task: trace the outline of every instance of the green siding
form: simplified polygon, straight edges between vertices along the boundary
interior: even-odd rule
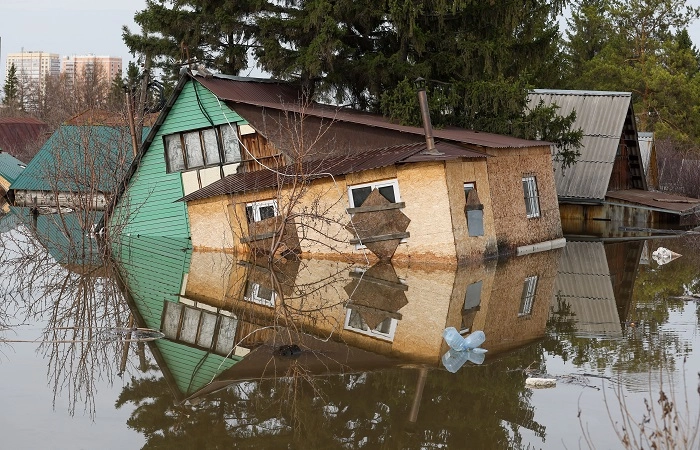
[[[171,109],[162,113],[167,115],[144,154],[133,177],[129,181],[127,189],[118,202],[111,219],[111,227],[128,234],[155,236],[165,236],[174,238],[189,237],[189,222],[185,203],[176,201],[184,195],[180,173],[166,173],[166,166],[163,136],[174,133],[195,129],[210,127],[210,123],[200,108],[194,89],[194,82],[191,80],[186,83]],[[229,123],[246,124],[242,118],[201,85],[197,84],[197,91],[202,108],[206,111],[215,125]]]
[[[115,246],[115,258],[120,275],[139,313],[148,328],[160,330],[165,301],[178,302],[184,274],[189,270],[191,254],[190,241],[186,239],[122,236]],[[242,358],[236,357],[227,358],[162,338],[155,342],[167,367],[161,370],[168,370],[176,381],[178,389],[184,394],[189,394],[211,382],[217,375],[232,366]]]

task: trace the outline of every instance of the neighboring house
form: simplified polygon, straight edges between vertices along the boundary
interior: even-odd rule
[[[285,249],[299,253],[364,257],[365,246],[382,259],[456,263],[460,261],[511,252],[543,243],[542,248],[563,244],[548,143],[451,128],[434,131],[435,149],[429,146],[423,128],[401,126],[381,116],[307,102],[294,86],[280,82],[225,76],[203,76],[184,74],[133,164],[124,189],[109,210],[112,228],[124,223],[123,232],[143,235],[191,238],[194,248],[237,251],[264,250],[272,240],[270,234],[279,224],[286,228]]]
[[[37,119],[30,117],[0,117],[0,149],[4,152],[12,155],[23,161],[28,161],[39,146],[39,140],[45,140],[44,136],[48,128],[47,124]]]
[[[104,210],[108,200],[125,174],[133,158],[130,134],[127,127],[62,125],[49,139],[12,184],[8,196],[14,206],[37,208],[44,212],[51,212],[60,207],[75,210]]]
[[[564,115],[576,111],[576,120],[573,127],[583,129],[581,155],[575,164],[565,170],[555,164],[555,177],[562,221],[565,227],[571,221],[612,221],[621,225],[641,227],[660,227],[664,225],[689,225],[697,222],[700,209],[700,200],[659,192],[650,192],[645,173],[643,153],[640,147],[630,92],[553,90],[537,89],[530,93],[529,105],[534,108],[541,100],[546,105],[557,104],[560,108],[557,113]]]

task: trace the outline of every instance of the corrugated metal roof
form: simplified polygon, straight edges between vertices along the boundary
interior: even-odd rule
[[[48,128],[47,124],[37,119],[29,117],[24,118],[0,117],[0,150],[11,153],[15,153],[19,151],[28,143],[38,138]]]
[[[275,172],[267,170],[261,170],[230,175],[182,198],[181,201],[191,201],[220,195],[261,190],[289,183],[294,179],[307,181],[332,176],[339,176],[394,165],[400,163],[407,163],[427,161],[437,161],[461,158],[486,158],[488,155],[459,147],[455,145],[438,141],[435,149],[442,154],[437,155],[423,154],[427,147],[425,142],[401,145],[371,150],[358,153],[304,162],[300,176],[298,169],[293,166],[287,166],[279,169]]]
[[[616,336],[621,334],[621,326],[614,295],[612,283],[603,242],[567,242],[562,255],[555,283],[555,295],[553,299],[553,306],[556,310],[558,299],[566,301],[574,315],[573,319],[576,323],[577,332],[581,334],[596,335]]]
[[[123,177],[133,158],[130,135],[127,128],[121,127],[91,126],[73,126],[63,125],[55,132],[12,184],[10,190],[24,190],[74,192],[95,188],[102,192],[111,192]],[[87,147],[92,155],[87,159],[84,151]],[[88,164],[97,169],[93,171],[85,170]],[[96,186],[86,186],[95,182]],[[148,131],[144,127],[144,134]]]
[[[301,91],[293,85],[276,81],[216,75],[212,77],[193,77],[221,100],[252,105],[320,117],[336,121],[341,121],[424,136],[423,127],[402,126],[380,115],[339,107],[311,102],[303,104]],[[534,141],[489,133],[478,132],[454,127],[433,130],[434,136],[441,139],[490,148],[522,148],[550,144],[542,141]]]
[[[12,184],[24,169],[27,166],[19,160],[8,153],[0,152],[0,176]]]
[[[563,197],[597,199],[601,200],[605,197],[617,150],[627,114],[631,107],[631,94],[623,92],[551,90],[537,89],[531,92],[528,102],[528,107],[533,108],[541,101],[546,105],[556,104],[561,108],[557,111],[561,115],[567,115],[576,110],[576,118],[573,127],[582,129],[584,136],[582,141],[581,156],[576,163],[565,171],[555,166],[555,177],[558,196]]]

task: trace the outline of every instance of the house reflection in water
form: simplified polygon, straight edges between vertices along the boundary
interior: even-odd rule
[[[139,325],[162,330],[167,337],[149,345],[179,400],[196,397],[241,380],[288,376],[290,371],[301,370],[308,375],[356,372],[403,365],[440,368],[440,357],[447,350],[441,332],[450,325],[462,330],[483,330],[488,338],[484,346],[492,358],[500,352],[516,348],[544,336],[561,249],[501,261],[491,260],[478,265],[447,269],[432,267],[397,267],[384,263],[363,267],[338,261],[310,260],[280,262],[271,267],[253,262],[234,260],[230,254],[211,252],[192,252],[186,240],[151,240],[144,238],[126,238],[117,256],[124,285]],[[153,264],[155,259],[166,263]]]
[[[555,294],[552,299],[552,310],[554,314],[567,313],[574,322],[577,335],[582,336],[618,337],[622,335],[622,326],[629,316],[633,290],[643,252],[645,240],[635,240],[603,242],[603,240],[568,242],[563,252],[555,285]]]

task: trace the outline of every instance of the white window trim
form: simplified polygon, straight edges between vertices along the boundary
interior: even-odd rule
[[[260,209],[269,206],[273,206],[274,210],[274,216],[278,216],[279,212],[276,199],[260,201],[246,203],[246,209],[251,206],[253,209],[253,222],[260,222]]]
[[[226,148],[222,149],[222,154],[219,155],[219,162],[208,162],[203,142],[201,138],[202,133],[212,129],[212,127],[179,131],[163,135],[163,147],[167,173],[180,173],[199,170],[207,168],[225,166],[235,164],[240,164],[243,158],[241,153],[242,149],[240,138],[238,136],[238,127],[235,123],[217,125],[213,128],[221,139],[223,144],[224,137],[223,132],[224,128],[230,128],[235,134],[238,146],[238,159],[234,161],[226,161],[221,159],[226,157]],[[194,166],[190,167],[186,145],[187,141],[186,136],[196,133],[200,136],[200,143],[204,164],[200,166]],[[181,169],[172,169],[170,166],[170,156],[168,146],[168,138],[174,136],[178,136],[181,142],[180,149],[185,167]]]
[[[382,187],[393,186],[394,190],[395,199],[396,203],[401,202],[401,197],[400,193],[397,179],[392,179],[390,180],[385,180],[359,184],[348,186],[347,191],[349,202],[350,208],[355,208],[354,200],[352,194],[352,190],[365,187],[370,187],[374,189]]]
[[[523,287],[523,291],[521,297],[521,303],[518,314],[518,317],[523,317],[530,316],[532,312],[532,308],[536,294],[538,281],[538,275],[526,277]]]
[[[388,333],[384,333],[371,329],[367,330],[353,327],[349,325],[352,308],[346,308],[346,315],[344,323],[344,329],[361,334],[380,339],[387,341],[393,342],[396,328],[398,323],[398,320],[394,318],[387,318],[391,321]]]
[[[276,292],[273,290],[271,290],[271,298],[269,299],[261,297],[258,295],[261,287],[258,283],[252,282],[252,289],[251,296],[244,296],[245,300],[268,307],[275,307],[276,299]]]
[[[522,177],[523,185],[527,184],[529,190],[532,195],[528,196],[528,192],[523,189],[526,214],[526,218],[537,218],[541,216],[539,197],[539,191],[537,185],[537,181],[535,175],[527,175]],[[530,211],[528,214],[528,202],[530,206]]]

